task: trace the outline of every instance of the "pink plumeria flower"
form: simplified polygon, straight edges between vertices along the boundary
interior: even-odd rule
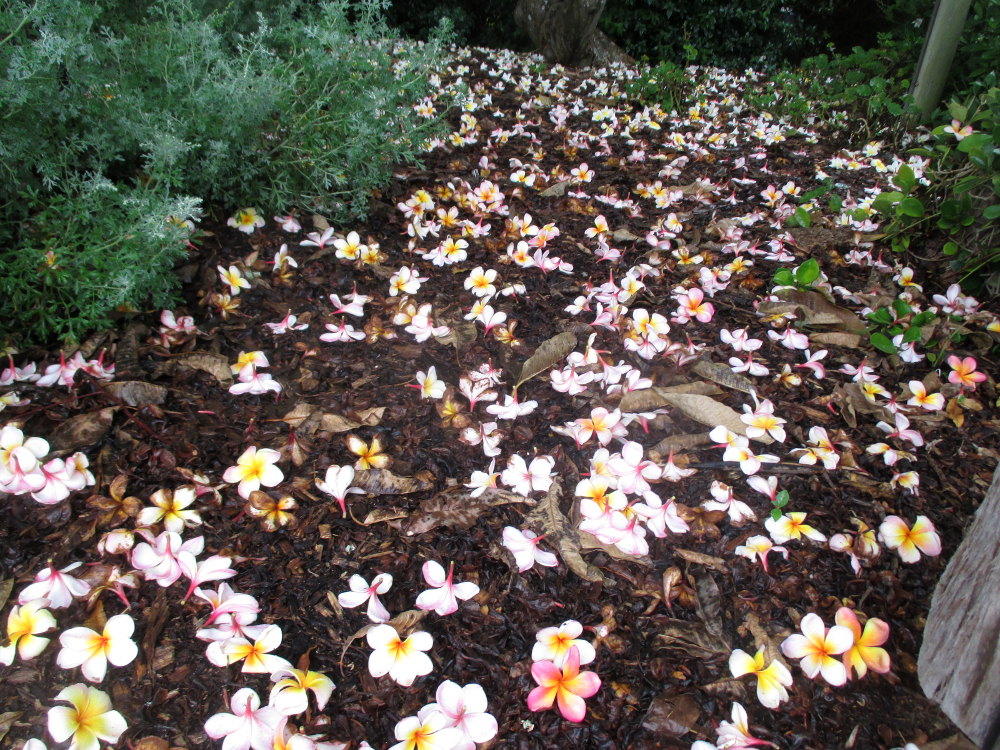
[[[596,651],[591,643],[578,637],[583,633],[583,627],[577,620],[568,620],[555,627],[543,628],[536,633],[536,642],[533,646],[531,655],[533,662],[544,661],[549,661],[561,668],[566,664],[571,648],[577,648],[580,665],[592,663],[596,657]]]
[[[440,616],[445,616],[457,611],[459,599],[464,601],[470,599],[478,594],[480,590],[477,584],[470,582],[453,583],[454,563],[450,563],[447,576],[442,566],[438,562],[431,560],[424,563],[422,570],[424,579],[431,588],[418,595],[416,602],[417,608],[423,610],[433,610]]]
[[[357,317],[363,317],[364,313],[364,306],[371,298],[368,296],[358,294],[356,284],[353,292],[345,297],[343,302],[337,294],[330,294],[329,298],[335,309],[332,314],[345,314]]]
[[[653,490],[643,493],[643,502],[636,503],[631,506],[631,510],[644,521],[647,528],[656,538],[666,538],[668,530],[676,534],[686,533],[689,529],[689,525],[678,514],[674,498],[670,498],[665,502]]]
[[[644,447],[639,443],[632,441],[627,441],[623,446],[619,455],[611,457],[608,463],[609,467],[618,479],[618,489],[629,494],[641,494],[651,490],[650,482],[660,479],[662,472],[661,468],[653,462],[644,458]]]
[[[903,562],[912,564],[918,562],[922,553],[930,557],[939,556],[942,550],[940,538],[932,522],[925,516],[921,515],[917,517],[912,527],[908,526],[904,520],[898,516],[889,515],[879,527],[879,536],[887,548],[896,550]]]
[[[805,334],[799,332],[788,324],[780,334],[772,330],[767,331],[768,338],[777,343],[779,343],[786,348],[794,350],[807,350],[810,345],[809,337]]]
[[[223,750],[272,750],[278,724],[282,717],[278,711],[270,706],[262,707],[260,699],[256,692],[247,686],[233,693],[230,703],[232,713],[216,713],[205,722],[205,734],[214,739],[225,738],[222,746]]]
[[[885,422],[880,421],[876,425],[877,428],[886,433],[888,437],[894,437],[911,442],[914,446],[919,447],[924,445],[924,439],[920,432],[909,427],[910,423],[909,419],[900,412],[894,415],[895,427]]]
[[[425,631],[416,631],[403,640],[392,625],[379,624],[367,631],[366,639],[373,650],[368,663],[370,675],[377,678],[387,674],[402,687],[410,687],[417,677],[428,674],[433,670],[433,664],[426,653],[433,645],[433,637]]]
[[[545,536],[539,536],[529,530],[522,531],[512,526],[508,526],[503,529],[503,544],[514,556],[519,572],[525,572],[531,569],[535,563],[545,567],[557,567],[558,559],[555,554],[539,549],[538,544]]]
[[[858,679],[862,679],[870,668],[874,673],[885,674],[890,671],[891,663],[888,653],[881,647],[888,640],[890,631],[889,625],[879,618],[868,618],[863,630],[855,612],[847,607],[840,607],[835,616],[836,624],[848,628],[853,634],[855,644],[841,656],[847,672],[847,680],[852,679],[852,669]]]
[[[679,323],[686,323],[693,319],[706,323],[711,321],[715,311],[712,303],[704,301],[705,296],[703,291],[698,286],[676,295],[675,300],[678,306],[673,319]]]
[[[355,470],[353,466],[349,465],[340,466],[332,465],[327,468],[324,480],[315,480],[316,487],[321,491],[332,496],[338,503],[344,517],[346,517],[346,496],[353,493],[364,494],[362,488],[350,487],[355,477]]]
[[[854,645],[854,634],[849,628],[839,625],[827,629],[819,616],[814,613],[809,613],[802,618],[800,624],[801,634],[794,634],[786,638],[781,645],[781,650],[787,657],[800,659],[800,666],[807,676],[814,680],[819,674],[830,684],[836,686],[843,685],[847,680],[847,674],[843,663],[832,657],[845,653]]]
[[[817,380],[824,379],[826,375],[826,369],[822,362],[828,354],[828,350],[824,349],[812,353],[807,347],[803,353],[806,359],[805,362],[795,365],[796,368],[809,369]]]
[[[452,750],[475,750],[477,743],[488,742],[496,736],[498,731],[498,722],[488,711],[488,699],[483,689],[479,684],[473,683],[463,686],[451,681],[444,681],[438,686],[435,697],[437,702],[427,705],[428,711],[437,711],[447,717],[450,726],[460,731],[462,736],[454,745],[450,746]]]
[[[294,213],[282,216],[274,216],[273,220],[280,226],[283,231],[290,233],[296,233],[302,230],[300,222],[295,218]]]
[[[960,385],[961,389],[975,390],[978,383],[985,381],[988,377],[985,373],[977,371],[977,362],[975,358],[971,357],[961,358],[955,355],[948,356],[947,363],[952,369],[948,377],[949,382]]]
[[[328,227],[320,232],[311,232],[306,235],[307,239],[300,241],[300,246],[313,246],[323,250],[330,242],[334,235],[334,230]]]
[[[975,132],[971,125],[962,126],[962,123],[958,119],[953,119],[949,125],[943,127],[943,132],[948,133],[953,135],[957,141],[961,141],[966,137],[971,135]]]
[[[275,465],[281,457],[279,452],[271,449],[259,449],[250,445],[237,460],[237,464],[226,469],[222,479],[229,483],[238,483],[238,494],[247,500],[252,492],[260,489],[262,485],[266,487],[273,487],[279,484],[284,478],[283,472]]]
[[[146,580],[154,580],[162,587],[168,587],[178,580],[185,569],[193,570],[197,567],[196,557],[204,550],[204,537],[196,537],[185,541],[175,532],[165,531],[154,537],[148,529],[138,529],[137,533],[147,540],[136,545],[132,552],[131,559],[132,566],[141,572]],[[180,562],[184,561],[184,569]]]
[[[519,454],[514,454],[509,458],[507,467],[501,474],[500,480],[516,493],[526,497],[534,491],[547,492],[552,483],[552,471],[556,462],[551,456],[543,455],[534,457],[528,465]]]
[[[731,332],[727,329],[722,329],[720,333],[720,338],[722,342],[728,344],[737,352],[750,352],[755,351],[761,347],[763,343],[760,339],[750,338],[746,329],[736,329]]]
[[[209,625],[222,615],[238,613],[256,615],[260,610],[260,606],[255,598],[247,594],[237,593],[226,583],[221,583],[216,591],[196,588],[194,592],[195,596],[205,601],[211,606],[212,610],[204,626]]]
[[[373,578],[371,586],[362,576],[356,574],[352,575],[349,580],[350,591],[339,594],[338,600],[342,607],[355,608],[367,602],[367,616],[374,623],[384,623],[390,620],[391,616],[387,609],[381,603],[378,596],[389,591],[393,582],[392,574],[380,573]]]
[[[124,666],[131,663],[138,654],[138,649],[132,638],[134,631],[134,622],[128,614],[120,614],[109,618],[100,634],[86,627],[76,627],[65,631],[59,636],[62,648],[57,657],[57,664],[64,669],[69,669],[79,666],[85,679],[91,682],[100,682],[104,679],[109,662],[115,666]]]
[[[733,676],[738,678],[748,674],[753,674],[757,679],[757,697],[762,705],[773,710],[777,709],[781,703],[788,700],[788,694],[786,688],[792,686],[793,680],[787,668],[778,660],[772,661],[770,665],[765,666],[765,650],[762,645],[753,657],[740,649],[735,649],[731,654],[729,660],[729,668]]]
[[[46,599],[50,609],[59,609],[69,607],[72,603],[74,598],[84,598],[91,592],[91,585],[68,574],[81,566],[82,562],[75,562],[57,571],[51,564],[36,574],[34,582],[22,590],[18,598],[19,604],[25,605],[37,599]]]
[[[298,319],[296,315],[292,314],[290,309],[286,312],[286,316],[282,320],[275,323],[265,323],[264,325],[275,335],[281,335],[296,330],[304,330],[309,328],[309,324],[305,323],[297,323]]]
[[[41,461],[49,451],[48,442],[41,438],[33,437],[25,438],[22,431],[14,425],[8,424],[0,432],[0,490],[14,494],[37,492],[43,489],[47,480],[41,471]]]
[[[765,572],[768,572],[767,554],[771,552],[777,552],[783,555],[787,561],[788,556],[788,552],[785,547],[776,545],[767,537],[759,535],[749,537],[744,544],[736,547],[734,553],[737,555],[745,557],[752,561],[756,559],[759,560]]]
[[[178,564],[183,574],[190,579],[190,584],[182,600],[183,604],[192,595],[196,588],[207,582],[227,579],[237,575],[237,571],[231,567],[232,559],[221,555],[213,555],[201,561],[196,561],[193,556],[184,555],[178,558]]]
[[[585,699],[597,693],[601,686],[601,680],[595,672],[580,672],[580,652],[575,646],[570,648],[564,666],[560,668],[550,661],[542,661],[534,662],[531,669],[532,676],[538,685],[529,695],[527,701],[529,709],[534,712],[549,709],[556,702],[562,716],[570,722],[582,722],[586,715]]]
[[[744,414],[739,417],[746,426],[746,437],[753,439],[760,439],[767,433],[775,440],[782,443],[785,438],[785,432],[783,426],[787,421],[774,415],[774,405],[769,399],[765,399],[753,409],[748,405],[743,405]]]
[[[329,323],[324,325],[328,332],[320,335],[320,340],[331,343],[349,343],[353,341],[361,341],[366,338],[366,334],[362,331],[356,330],[353,325],[342,320],[338,323]]]
[[[908,386],[911,396],[905,403],[910,406],[918,406],[929,411],[938,411],[944,408],[945,404],[944,396],[940,393],[929,393],[921,380],[912,380],[908,382]]]
[[[487,412],[503,420],[515,420],[520,417],[534,412],[538,405],[537,401],[531,400],[520,402],[516,395],[509,394],[504,396],[504,400],[502,404],[492,404],[486,408]]]
[[[716,729],[718,737],[716,747],[736,750],[758,746],[768,746],[778,749],[777,744],[756,738],[750,734],[748,716],[746,711],[740,703],[734,702],[731,711],[731,721],[721,721]],[[789,685],[792,677],[789,674]]]

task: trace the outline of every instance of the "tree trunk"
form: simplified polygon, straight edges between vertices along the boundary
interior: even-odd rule
[[[922,116],[926,118],[930,116],[940,101],[964,27],[971,0],[937,0],[935,5],[910,91]]]
[[[927,696],[940,703],[943,710],[968,737],[984,750],[1000,750],[1000,602],[1000,496],[1000,467],[998,467],[989,490],[962,542],[935,588],[918,659],[918,673],[921,686]]]
[[[596,28],[606,0],[519,0],[515,9],[514,18],[519,27],[527,33],[536,47],[548,61],[570,66],[603,65],[617,61],[627,62],[632,61],[614,42]]]

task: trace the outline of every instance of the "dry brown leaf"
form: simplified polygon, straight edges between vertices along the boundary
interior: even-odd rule
[[[371,494],[378,495],[409,494],[428,490],[433,486],[431,482],[421,477],[401,477],[385,469],[370,469],[357,471],[353,485]]]
[[[560,181],[547,188],[539,194],[542,197],[562,197],[566,192],[569,185],[568,181]]]
[[[182,366],[206,372],[216,378],[220,385],[228,388],[233,383],[229,361],[225,356],[206,352],[195,352],[188,354],[182,355],[165,363],[166,367]]]
[[[409,516],[409,512],[405,510],[389,508],[381,509],[371,510],[360,523],[365,526],[370,526],[377,523],[388,522],[400,519],[405,519]]]
[[[552,337],[541,343],[532,355],[522,366],[515,387],[519,386],[531,378],[549,369],[564,359],[567,355],[573,351],[577,343],[576,336],[569,332],[564,332]]]
[[[625,227],[614,230],[612,234],[612,240],[617,243],[632,242],[640,240],[641,238],[630,231]]]
[[[675,407],[688,417],[708,427],[723,426],[736,434],[746,436],[746,427],[735,410],[709,397],[697,394],[671,392],[658,387],[627,393],[618,407],[624,412],[641,411],[655,403]],[[768,445],[774,441],[766,434],[754,440]]]
[[[964,425],[965,417],[964,412],[960,405],[958,398],[953,398],[948,400],[946,407],[945,412],[955,425],[956,427],[960,428]]]
[[[14,579],[6,579],[0,580],[0,610],[3,610],[8,600],[14,584]]]
[[[690,694],[671,695],[666,692],[654,697],[642,721],[642,727],[658,736],[668,736],[676,738],[680,738],[694,730],[700,717],[700,708],[698,703]]]
[[[676,453],[709,444],[711,440],[706,433],[669,435],[646,452],[649,458],[655,462],[659,462],[667,457],[671,451]]]
[[[17,711],[15,712],[8,712],[0,713],[0,742],[4,739],[12,727],[14,722],[22,716],[24,712]]]
[[[704,622],[672,619],[665,621],[662,631],[655,637],[655,646],[659,649],[682,652],[697,660],[710,661],[728,657],[732,650],[730,643],[721,633],[712,633]]]
[[[701,553],[696,551],[678,548],[674,547],[673,551],[676,555],[689,562],[705,566],[721,572],[727,572],[728,568],[725,560],[721,558]]]
[[[865,323],[859,317],[849,310],[831,302],[819,292],[793,289],[786,289],[777,293],[781,299],[800,305],[807,310],[806,317],[806,322],[815,325],[836,325],[847,332],[864,335],[867,330]],[[828,321],[833,321],[820,323],[819,320]]]
[[[859,348],[862,338],[857,334],[834,331],[832,332],[825,332],[811,333],[810,340],[815,344],[826,346],[838,346],[851,349]]]
[[[456,319],[444,319],[435,322],[441,325],[447,325],[450,330],[445,336],[434,336],[435,340],[442,345],[453,345],[459,351],[473,343],[478,339],[478,329],[474,321],[469,321],[460,318]]]
[[[557,549],[570,570],[587,581],[609,583],[599,569],[587,563],[580,554],[580,535],[571,525],[558,506],[562,493],[561,481],[557,478],[553,482],[545,496],[525,519],[525,526],[541,526],[548,539]]]
[[[306,402],[298,402],[293,409],[288,412],[282,417],[282,421],[286,422],[289,426],[295,429],[299,429],[308,418],[313,414],[317,407]]]
[[[168,389],[162,386],[142,381],[116,381],[105,384],[104,388],[109,394],[130,406],[137,407],[143,407],[151,404],[160,405],[164,403],[168,394]]]
[[[462,530],[467,530],[475,524],[481,514],[490,508],[502,505],[533,502],[523,496],[500,489],[488,489],[478,497],[473,497],[466,488],[457,488],[458,491],[446,491],[421,501],[419,510],[409,514],[408,519],[397,526],[409,536],[425,533],[439,526],[445,526]]]
[[[49,439],[53,448],[57,450],[74,450],[93,446],[103,438],[110,428],[115,414],[121,407],[116,406],[82,414],[69,418],[55,428]]]
[[[755,393],[752,381],[745,377],[735,372],[727,365],[702,359],[696,361],[691,368],[694,373],[725,387],[740,391],[747,394]]]

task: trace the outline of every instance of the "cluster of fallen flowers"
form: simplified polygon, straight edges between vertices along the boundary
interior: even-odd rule
[[[942,551],[933,523],[918,512],[866,520],[845,516],[832,536],[812,525],[768,468],[781,462],[837,470],[845,456],[887,480],[909,512],[921,486],[913,464],[938,412],[959,413],[986,377],[972,356],[947,355],[940,368],[893,393],[881,385],[875,369],[847,348],[830,353],[790,310],[760,315],[761,330],[722,329],[710,345],[703,326],[719,319],[718,300],[756,265],[794,266],[801,254],[783,227],[803,189],[792,182],[761,184],[747,177],[747,161],[724,152],[748,137],[760,162],[787,129],[760,117],[726,131],[726,80],[685,118],[652,109],[590,108],[583,96],[601,91],[602,81],[587,79],[564,101],[547,107],[534,99],[516,115],[493,110],[486,91],[475,91],[470,106],[506,123],[487,133],[467,111],[456,133],[433,149],[483,148],[479,178],[455,179],[433,193],[419,189],[397,206],[406,223],[407,255],[363,291],[329,293],[329,320],[316,338],[294,312],[265,325],[279,348],[292,336],[307,347],[371,345],[404,335],[431,348],[453,332],[428,294],[441,274],[464,273],[466,316],[489,343],[516,349],[525,275],[576,280],[578,289],[565,313],[593,332],[586,346],[544,369],[554,398],[566,400],[580,417],[550,427],[585,459],[574,492],[577,529],[628,556],[648,556],[651,542],[686,533],[689,526],[670,491],[701,469],[653,455],[642,440],[667,405],[624,409],[625,399],[655,387],[644,366],[666,360],[682,371],[713,351],[753,384],[734,424],[704,424],[724,463],[770,506],[770,516],[732,551],[767,568],[769,554],[813,542],[845,556],[856,574],[878,563],[883,545],[909,564]],[[221,582],[214,591],[203,586],[235,576],[234,559],[204,553],[204,539],[181,535],[201,523],[197,497],[217,491],[206,482],[154,493],[134,532],[116,528],[101,541],[101,554],[126,555],[132,570],[116,566],[97,589],[70,575],[80,565],[40,571],[8,614],[8,644],[0,654],[4,664],[41,655],[58,623],[51,611],[109,590],[129,603],[125,589],[146,581],[167,588],[186,578],[186,594],[212,609],[197,632],[211,664],[268,676],[273,683],[266,706],[251,686],[235,691],[226,711],[208,717],[204,730],[227,750],[343,746],[301,733],[289,722],[313,703],[322,712],[335,689],[329,677],[275,655],[283,640],[281,626],[258,624],[261,603]],[[456,373],[443,360],[414,374],[415,398],[433,400],[451,437],[481,450],[490,463],[466,479],[471,496],[502,486],[525,498],[548,493],[559,473],[555,456],[510,445],[514,426],[540,409],[524,383],[508,386],[490,361]],[[818,613],[807,612],[781,647],[783,657],[797,659],[804,674],[836,686],[889,668],[887,623],[842,606],[828,629]],[[531,712],[555,708],[570,722],[586,720],[586,701],[602,687],[596,672],[580,670],[597,656],[573,620],[537,633],[530,674],[537,685],[524,699]],[[379,598],[394,582],[383,572],[368,581],[356,574],[338,600],[343,608],[367,607],[368,673],[408,686],[433,672],[431,632],[398,630]],[[396,724],[394,750],[470,747],[499,733],[482,686],[444,680],[436,687],[435,700]],[[0,491],[54,504],[93,482],[83,453],[42,463],[49,445],[10,424],[0,433]],[[814,423],[795,431],[807,439],[785,450],[789,420],[780,416],[782,400],[809,398],[809,388],[833,379],[853,392],[883,439],[860,447]],[[127,724],[102,691],[80,682],[58,692],[47,718],[52,739],[87,750],[120,738]],[[109,666],[124,667],[136,656],[130,616],[110,616],[100,632],[78,626],[62,632],[56,664],[99,684]],[[572,242],[613,269],[606,279],[577,278],[569,232],[516,209],[518,197],[564,182],[568,198],[602,205],[590,228]],[[995,331],[998,323],[957,288],[926,301],[908,269],[887,262],[870,247],[860,245],[844,258],[848,265],[881,272],[911,308]],[[755,675],[760,704],[774,710],[787,700],[793,677],[778,655],[759,645],[755,656],[737,648],[728,661],[732,676]],[[245,501],[286,482],[280,451],[250,445],[221,476]],[[479,592],[475,583],[454,581],[454,568],[428,559],[420,569],[428,587],[415,598],[416,608],[449,617]],[[535,150],[544,117],[575,152],[591,152],[568,170],[544,171],[540,159],[504,164],[495,153],[512,138]],[[592,189],[601,160],[624,142],[634,163],[657,158],[659,179],[635,186],[635,198]],[[385,465],[384,447],[352,435],[345,446],[357,462],[329,467],[315,485],[346,510],[357,472]],[[753,208],[716,227],[720,247],[706,255],[685,244],[692,206],[720,206],[744,186]],[[364,271],[389,260],[373,240],[322,229],[308,234],[298,247],[334,248],[337,261]],[[240,310],[258,277],[250,262],[218,267],[220,288],[205,300],[222,320]],[[233,395],[282,395],[285,387],[267,373],[268,353],[256,350],[235,355]],[[501,538],[520,571],[560,564],[536,529],[505,527]],[[831,158],[819,174],[866,171],[887,180],[907,162],[871,148]],[[759,523],[742,486],[715,480],[702,508],[723,512],[736,528]],[[706,183],[684,190],[670,182],[690,164],[707,157],[730,159],[735,176],[728,187]],[[72,384],[77,371],[107,379],[114,369],[76,356],[49,367],[35,385]],[[869,211],[877,186],[859,201],[847,194],[835,221],[863,233],[874,228],[879,217]],[[192,317],[163,310],[158,339],[163,348],[178,347],[199,334]],[[718,748],[762,744],[750,735],[746,710],[734,702],[731,720],[718,725]],[[876,292],[833,287],[820,278],[813,291],[865,311]],[[283,244],[271,263],[272,282],[292,282],[300,264]],[[517,81],[499,58],[497,86],[565,88],[565,78]],[[641,220],[648,211],[645,238],[616,239],[611,224]],[[925,361],[924,342],[899,340],[900,358],[908,368]],[[0,385],[31,381],[36,368],[11,364],[0,376]],[[249,207],[232,219],[230,225],[249,234],[265,220]],[[374,298],[392,313],[388,323],[364,308]],[[302,231],[292,215],[275,219],[286,233]],[[777,284],[757,301],[778,304],[781,290]],[[483,254],[480,242],[497,241],[496,252]],[[923,178],[922,164],[911,159],[908,166]],[[25,405],[8,392],[5,406]]]

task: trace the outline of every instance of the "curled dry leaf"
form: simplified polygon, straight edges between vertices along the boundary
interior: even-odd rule
[[[808,324],[815,325],[828,325],[835,326],[850,333],[864,335],[867,330],[865,323],[855,314],[849,310],[831,302],[819,292],[790,289],[779,292],[778,296],[783,300],[794,303],[804,308],[805,319]]]
[[[672,392],[660,387],[628,392],[623,398],[619,406],[623,412],[638,412],[669,405],[681,411],[686,416],[708,427],[722,425],[735,434],[746,436],[746,427],[735,410],[707,396],[697,394]],[[764,444],[769,444],[774,441],[769,435],[765,434],[755,440]]]
[[[673,549],[674,554],[689,562],[705,566],[720,572],[727,572],[728,568],[725,560],[721,558],[701,553],[696,551],[678,548]]]
[[[14,580],[10,578],[6,579],[0,580],[0,610],[3,610],[8,600],[13,587]]]
[[[691,369],[694,373],[725,387],[740,391],[747,394],[755,393],[753,384],[748,378],[733,371],[729,366],[703,359],[699,359],[693,364]]]
[[[137,407],[142,407],[150,405],[160,405],[164,403],[169,392],[166,387],[142,381],[131,380],[133,381],[116,381],[105,384],[104,388],[109,394],[130,406]]]
[[[114,415],[121,407],[116,406],[102,409],[71,417],[56,427],[49,439],[53,449],[70,451],[93,446],[103,438],[111,427]]]
[[[205,372],[216,378],[220,385],[228,388],[232,383],[230,364],[227,358],[223,355],[206,352],[195,352],[189,354],[185,354],[164,362],[157,370],[157,375],[161,372],[168,374],[173,373],[177,367],[185,367]]]
[[[548,370],[561,361],[575,349],[577,342],[575,334],[566,331],[550,338],[540,344],[533,354],[522,366],[516,382],[515,388],[539,374]]]
[[[660,694],[653,699],[647,712],[642,721],[643,727],[659,736],[663,735],[680,738],[694,730],[700,717],[700,710],[698,702],[689,694],[671,695],[669,691]]]
[[[371,469],[357,471],[352,485],[372,494],[378,495],[409,494],[428,490],[432,488],[433,482],[424,476],[402,477],[397,475],[386,469]]]
[[[409,536],[425,533],[439,526],[445,526],[463,530],[471,528],[476,522],[481,514],[490,508],[497,506],[518,503],[531,503],[532,501],[514,493],[497,489],[488,489],[480,497],[474,497],[463,488],[459,491],[446,491],[421,501],[419,510],[410,514],[405,521],[395,522],[390,519],[390,525],[401,529]]]
[[[571,571],[587,581],[609,583],[608,579],[595,567],[586,562],[581,555],[581,547],[580,534],[570,523],[559,507],[562,490],[561,481],[557,478],[553,482],[545,496],[525,519],[524,524],[531,528],[540,526],[548,541],[557,548],[561,556]]]

